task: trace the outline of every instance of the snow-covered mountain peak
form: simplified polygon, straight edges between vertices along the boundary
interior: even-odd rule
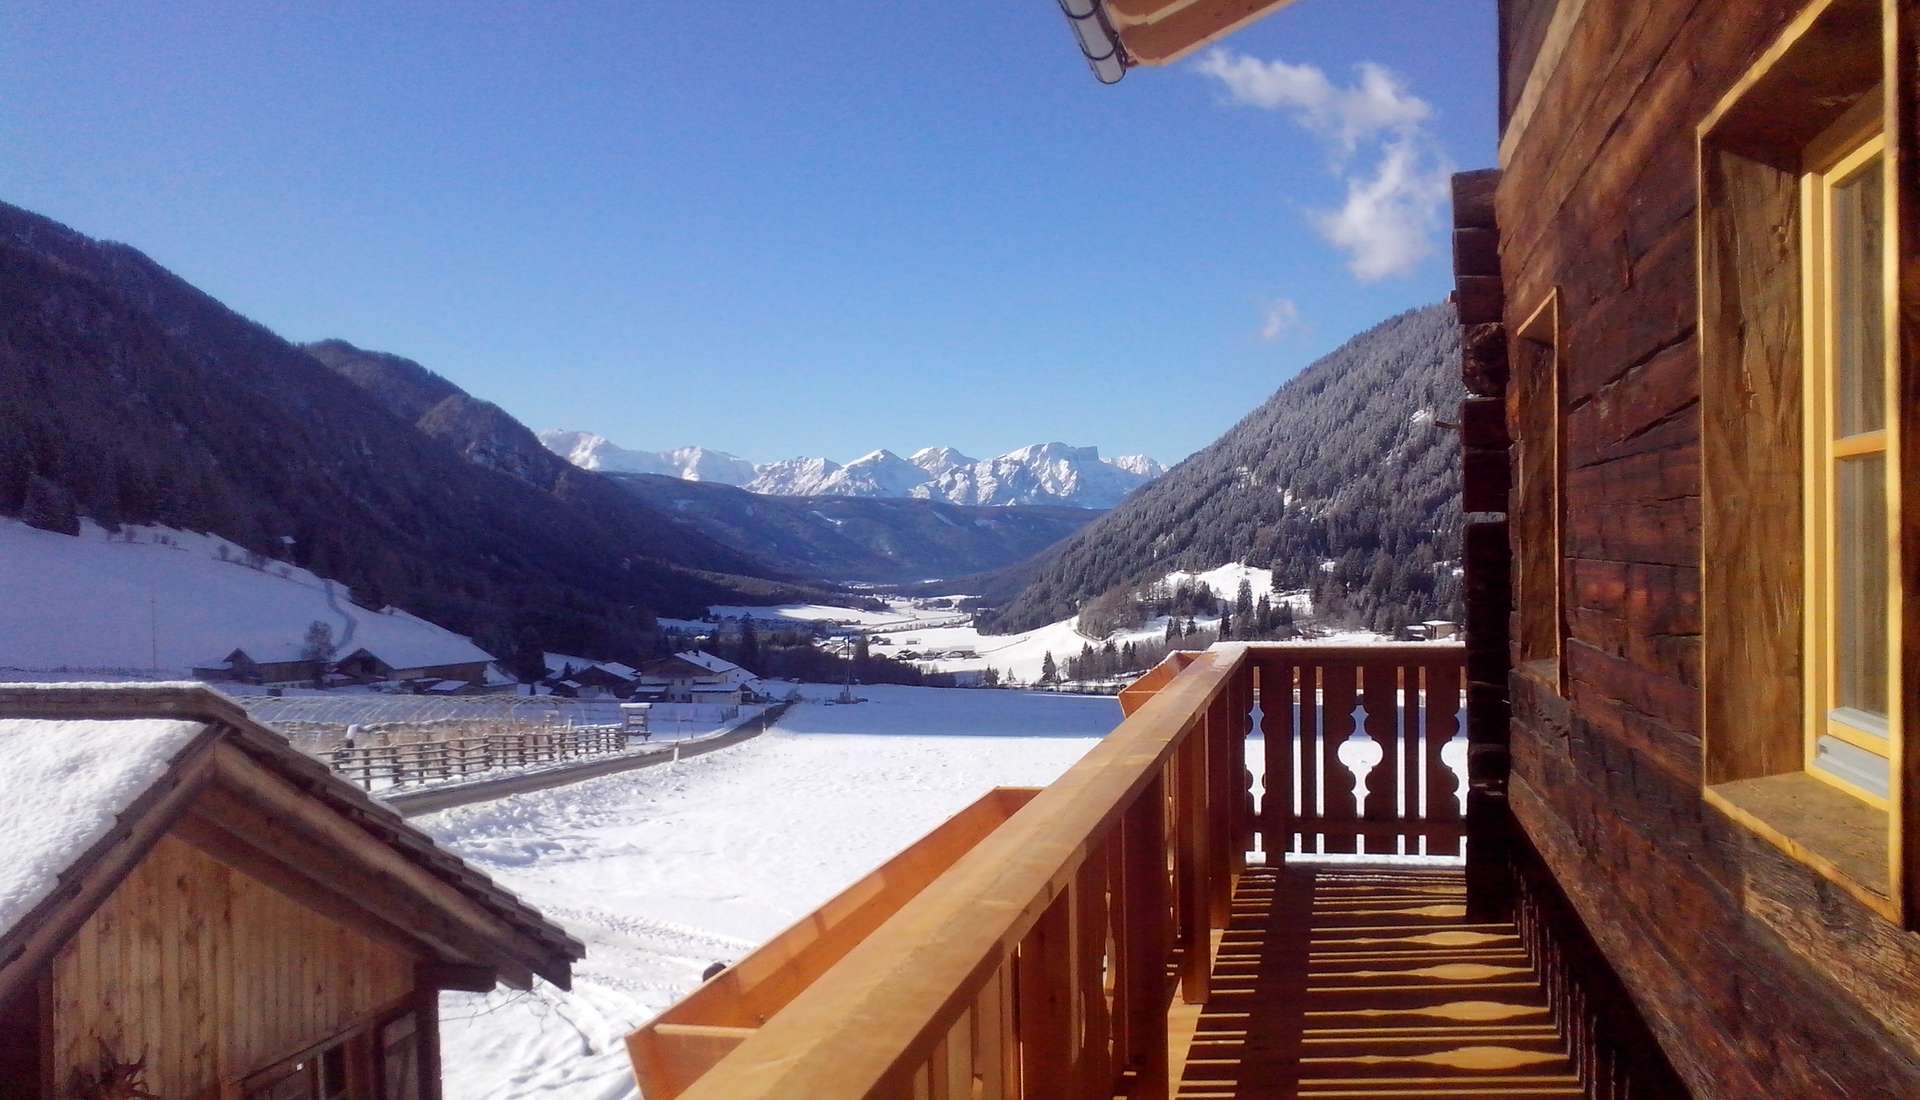
[[[977,461],[954,448],[945,446],[923,448],[911,454],[909,461],[935,479],[956,467],[975,465]]]
[[[551,430],[537,433],[542,444],[574,465],[588,470],[651,474],[744,487],[757,476],[756,466],[746,460],[725,452],[694,446],[651,452],[626,449],[595,433],[581,431]]]
[[[905,460],[889,449],[875,449],[844,465],[823,457],[798,457],[755,466],[728,453],[691,447],[658,453],[626,450],[591,432],[551,431],[539,435],[548,448],[586,469],[661,474],[695,480],[721,481],[767,495],[914,497],[977,505],[1066,505],[1097,509],[1113,508],[1128,494],[1165,471],[1159,463],[1141,454],[1103,460],[1096,446],[1075,446],[1057,441],[1032,444],[983,461],[975,459],[952,447],[924,447]]]
[[[1122,470],[1148,478],[1155,478],[1166,472],[1166,467],[1156,460],[1144,454],[1134,454],[1117,456],[1103,460],[1108,464]]]

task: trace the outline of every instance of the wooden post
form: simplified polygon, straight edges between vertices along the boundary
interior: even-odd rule
[[[1234,751],[1233,690],[1229,688],[1221,693],[1208,708],[1205,720],[1207,774],[1207,828],[1208,836],[1206,880],[1208,902],[1209,928],[1224,928],[1229,921],[1234,874],[1233,865],[1234,807],[1239,799],[1239,757]]]
[[[1176,857],[1180,896],[1180,931],[1184,952],[1181,985],[1183,999],[1192,1004],[1204,1003],[1210,995],[1211,941],[1208,875],[1211,864],[1208,848],[1207,773],[1207,741],[1204,715],[1197,717],[1183,739],[1179,752],[1180,792],[1176,805],[1181,846]]]
[[[1291,847],[1295,778],[1293,749],[1294,727],[1294,665],[1276,661],[1263,661],[1258,666],[1259,688],[1265,763],[1261,809],[1262,847],[1269,865],[1279,865]]]
[[[1107,845],[1118,845],[1117,831],[1082,864],[1070,892],[1074,931],[1074,1032],[1078,1039],[1076,1075],[1082,1100],[1111,1100],[1114,1082],[1109,1047],[1111,1028],[1104,988],[1108,919]]]
[[[1126,993],[1121,1000],[1129,1066],[1139,1077],[1134,1100],[1166,1100],[1170,1094],[1168,1036],[1165,996],[1166,963],[1169,949],[1164,778],[1156,775],[1126,814],[1122,826],[1122,874],[1116,889],[1122,901],[1125,951],[1118,975]]]

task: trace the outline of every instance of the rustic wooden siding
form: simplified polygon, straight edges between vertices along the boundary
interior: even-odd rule
[[[1511,117],[1540,53],[1555,11],[1562,0],[1507,0],[1503,7],[1499,37],[1500,45],[1499,117],[1503,125]]]
[[[1642,1008],[1674,1064],[1702,1097],[1911,1098],[1920,1094],[1920,942],[1705,806],[1701,797],[1701,443],[1695,126],[1803,5],[1797,0],[1743,0],[1737,15],[1712,0],[1589,0],[1536,111],[1510,150],[1495,198],[1510,333],[1556,285],[1561,297],[1567,444],[1565,571],[1568,578],[1567,694],[1522,670],[1512,677],[1512,808]],[[1538,0],[1502,0],[1503,35],[1517,35],[1537,17]],[[1910,28],[1920,0],[1891,0]],[[1912,82],[1892,90],[1903,105],[1916,98]]]
[[[185,1100],[305,1048],[412,990],[413,960],[310,910],[179,840],[168,836],[144,859],[60,952],[54,963],[54,1067],[60,1088],[74,1071],[97,1068],[100,1038],[123,1060],[147,1057],[147,1086],[157,1095]]]

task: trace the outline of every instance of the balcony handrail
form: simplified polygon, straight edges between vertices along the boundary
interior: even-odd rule
[[[1243,769],[1256,667],[1282,669],[1291,712],[1295,668],[1375,664],[1458,664],[1461,645],[1396,643],[1382,646],[1230,645],[1179,658],[1180,667],[1081,760],[953,864],[679,1095],[686,1100],[773,1100],[794,1097],[973,1096],[971,1073],[1012,1077],[1021,1069],[1007,1021],[1015,1015],[1010,988],[1020,987],[1021,1049],[1029,1027],[1050,1026],[1054,1042],[1098,1063],[1088,1096],[1125,1076],[1145,1094],[1164,1095],[1166,967],[1176,940],[1186,945],[1182,980],[1197,982],[1204,998],[1209,923],[1223,923],[1228,875],[1242,865],[1254,824]],[[1160,1028],[1134,1025],[1157,1014]],[[1047,1092],[1029,1080],[1027,1096]]]

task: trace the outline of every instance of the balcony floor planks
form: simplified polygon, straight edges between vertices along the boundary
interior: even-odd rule
[[[1293,864],[1281,868],[1250,866],[1235,890],[1231,922],[1217,935],[1211,998],[1203,1007],[1175,1002],[1171,1011],[1172,1067],[1179,1100],[1412,1100],[1416,1098],[1578,1098],[1584,1094],[1540,984],[1511,924],[1469,924],[1464,917],[1464,878],[1459,868],[1336,867]]]

